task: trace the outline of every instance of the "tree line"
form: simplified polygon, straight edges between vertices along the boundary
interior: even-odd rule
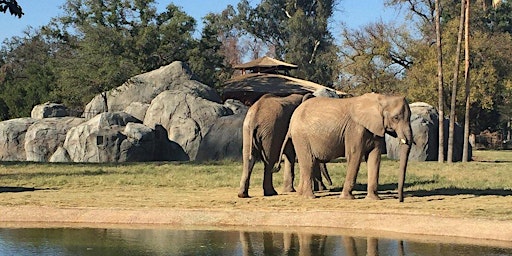
[[[422,101],[438,107],[437,43],[435,0],[386,0],[387,5],[400,11],[407,18],[402,23],[377,21],[358,28],[350,28],[345,24],[333,24],[333,13],[344,3],[334,0],[264,0],[254,5],[242,0],[235,6],[227,6],[221,13],[210,13],[202,18],[202,31],[195,31],[199,22],[172,3],[159,12],[154,0],[67,0],[63,6],[63,14],[42,27],[27,29],[22,36],[16,36],[4,41],[0,50],[0,120],[29,116],[33,106],[47,101],[60,102],[79,112],[92,97],[120,85],[134,75],[153,70],[177,60],[186,62],[200,81],[221,91],[223,83],[234,74],[233,65],[266,55],[300,66],[291,75],[354,94],[373,92],[405,95],[410,102]],[[512,62],[512,7],[509,1],[472,0],[470,21],[471,55],[470,125],[472,132],[509,130],[512,117],[512,72],[509,67]],[[461,1],[440,0],[440,35],[442,39],[443,67],[446,73],[457,72],[459,77],[464,77],[464,63],[457,61],[456,55],[462,53],[457,43],[458,39]],[[444,110],[455,104],[454,119],[462,124],[464,117],[464,81],[452,75],[444,75],[442,91]],[[6,5],[14,3],[22,18],[21,7],[14,1],[1,1],[0,11],[6,12]],[[457,93],[453,94],[453,85]],[[455,95],[455,101],[449,100]]]

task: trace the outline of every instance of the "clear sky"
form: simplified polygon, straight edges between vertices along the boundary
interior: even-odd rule
[[[30,26],[34,28],[38,28],[48,23],[50,19],[63,13],[61,7],[66,0],[17,0],[22,7],[25,14],[19,19],[7,13],[6,14],[0,13],[0,44],[5,39],[14,36],[21,36],[26,28]],[[388,21],[401,19],[399,14],[395,10],[384,7],[383,0],[341,0],[337,9],[333,16],[333,21],[331,25],[331,31],[336,38],[341,31],[335,27],[341,22],[345,22],[349,27],[356,28],[370,22],[375,22],[381,20]],[[217,13],[223,10],[230,4],[236,7],[238,0],[157,0],[159,10],[163,10],[169,3],[173,3],[178,6],[182,7],[187,14],[195,18],[199,26],[201,26],[203,17],[210,12]],[[260,2],[260,0],[248,0],[253,6]]]

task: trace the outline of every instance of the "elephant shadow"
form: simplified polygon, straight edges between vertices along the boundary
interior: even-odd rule
[[[452,187],[447,187],[445,188],[438,188],[430,190],[422,190],[406,191],[405,194],[410,197],[446,196],[468,195],[479,196],[512,196],[512,189],[472,189]],[[386,183],[378,186],[379,194],[383,199],[390,198],[397,198],[398,196],[397,190],[398,184],[396,183]],[[354,192],[359,192],[355,195],[357,198],[366,196],[367,186],[366,184],[357,183],[354,188]],[[405,188],[421,185],[435,184],[436,180],[424,180],[404,184]],[[330,193],[323,196],[339,196],[342,190],[342,187],[334,187],[329,190]]]
[[[508,189],[470,189],[462,188],[450,187],[448,188],[439,188],[432,190],[426,191],[428,190],[423,190],[411,191],[407,192],[408,195],[416,197],[439,196],[451,196],[462,195],[485,196],[512,196],[512,190]]]
[[[47,189],[42,188],[26,187],[19,187],[5,186],[1,186],[0,189],[0,193],[13,193],[28,192],[32,192],[42,190],[49,190]]]

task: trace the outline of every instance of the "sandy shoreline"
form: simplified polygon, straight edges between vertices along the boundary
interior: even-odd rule
[[[266,227],[291,229],[300,228],[306,228],[319,233],[331,232],[335,229],[346,229],[355,230],[361,233],[369,232],[373,233],[378,232],[394,236],[413,236],[436,237],[441,240],[452,239],[463,241],[467,239],[484,243],[498,244],[501,246],[512,247],[512,221],[502,221],[462,218],[452,218],[424,215],[368,213],[367,212],[313,211],[298,212],[294,211],[257,211],[221,209],[191,209],[157,208],[124,209],[118,208],[67,208],[28,206],[0,206],[0,227],[16,228],[35,227],[65,227],[69,226],[88,227],[114,226],[129,227],[130,225],[171,226],[185,227],[189,226],[222,227],[229,228]]]

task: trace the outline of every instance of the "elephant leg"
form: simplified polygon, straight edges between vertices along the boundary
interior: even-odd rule
[[[316,191],[320,191],[325,190],[327,189],[325,185],[322,180],[321,169],[321,163],[320,165],[317,161],[314,165],[313,174],[313,190]]]
[[[243,171],[240,183],[240,188],[238,193],[238,197],[241,198],[249,198],[248,189],[249,191],[250,180],[251,174],[255,164],[255,158],[251,156],[251,157],[244,158],[243,165]]]
[[[271,196],[276,195],[278,194],[273,185],[273,173],[272,171],[273,165],[266,163],[264,165],[263,190],[264,190],[264,196]]]
[[[376,147],[369,154],[367,158],[368,178],[367,194],[366,198],[369,199],[379,200],[380,198],[378,195],[378,182],[380,169],[381,153],[380,148]]]
[[[353,189],[355,185],[357,176],[359,169],[362,157],[362,155],[359,151],[355,150],[351,154],[347,155],[347,172],[346,177],[340,198],[345,199],[354,199],[354,196],[352,194]]]
[[[299,159],[299,165],[301,176],[299,191],[299,194],[307,198],[315,198],[315,196],[313,192],[312,181],[312,174],[314,167],[314,160],[312,159],[305,159],[303,160]]]
[[[294,192],[296,191],[293,185],[295,176],[294,167],[296,155],[292,145],[289,144],[291,143],[287,143],[284,152],[285,157],[284,158],[285,165],[285,169],[283,173],[283,192]]]

